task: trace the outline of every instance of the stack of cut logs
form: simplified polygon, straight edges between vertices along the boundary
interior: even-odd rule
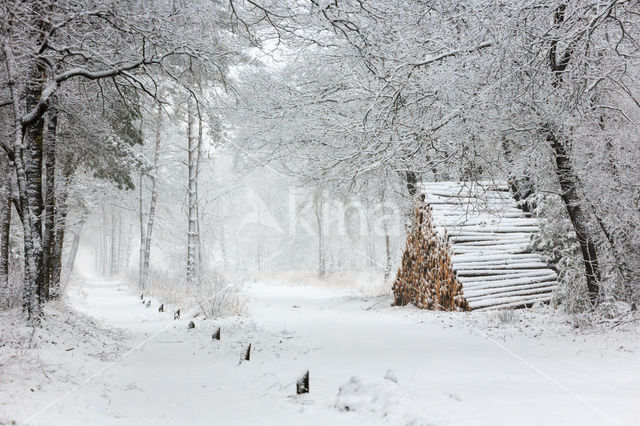
[[[424,196],[415,208],[415,219],[410,233],[407,238],[407,243],[396,279],[393,286],[394,298],[394,305],[403,306],[410,303],[420,308],[435,310],[470,310],[467,302],[462,295],[462,287],[453,270],[451,259],[451,248],[448,243],[445,236],[438,235],[433,226],[430,211],[424,202]]]
[[[518,208],[505,182],[435,182],[421,184],[421,190],[431,211],[434,229],[442,238],[447,238],[453,252],[452,262],[457,278],[461,283],[464,296],[472,310],[527,307],[539,302],[549,302],[557,285],[557,274],[549,268],[542,255],[531,250],[531,238],[538,230],[538,219],[530,216]]]

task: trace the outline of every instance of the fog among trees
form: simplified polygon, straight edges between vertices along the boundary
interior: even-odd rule
[[[640,283],[640,12],[638,1],[624,0],[104,0],[0,0],[0,311],[28,327],[46,327],[59,306],[75,305],[73,293],[95,279],[124,286],[153,311],[193,312],[196,319],[251,315],[252,283],[291,283],[376,294],[375,306],[405,305],[436,310],[466,310],[487,306],[503,295],[491,277],[499,265],[529,270],[503,271],[504,288],[521,292],[503,300],[503,308],[541,308],[538,325],[557,314],[615,328],[637,323]],[[463,289],[480,297],[483,305],[466,304]],[[470,228],[461,234],[459,221],[445,223],[455,212]],[[503,228],[491,228],[494,217],[504,217]],[[448,198],[468,200],[453,207]],[[512,205],[494,203],[505,196]],[[403,417],[393,424],[413,424]],[[393,312],[414,312],[397,306]]]

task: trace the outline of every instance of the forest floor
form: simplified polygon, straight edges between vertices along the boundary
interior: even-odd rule
[[[575,328],[570,317],[544,309],[501,313],[439,313],[389,307],[389,296],[371,297],[343,289],[254,283],[248,287],[248,316],[207,321],[184,312],[180,320],[173,320],[174,306],[159,314],[156,300],[146,309],[124,283],[102,280],[85,280],[70,287],[67,302],[49,305],[43,329],[34,331],[12,317],[17,312],[0,314],[0,424],[69,425],[431,425],[636,425],[640,423],[640,340],[637,330],[605,327]],[[308,369],[310,373],[310,394],[295,396],[295,381]],[[249,343],[253,344],[250,361],[239,361]],[[220,325],[221,341],[212,340],[211,334]],[[192,319],[196,328],[186,329]]]

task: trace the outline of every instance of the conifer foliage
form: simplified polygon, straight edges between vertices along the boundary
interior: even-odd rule
[[[410,303],[421,309],[440,310],[452,311],[457,310],[465,311],[469,310],[468,304],[462,293],[462,285],[455,275],[452,265],[452,251],[446,237],[439,236],[433,226],[431,213],[422,196],[416,205],[414,223],[407,237],[407,243],[393,288],[395,306],[403,306]]]

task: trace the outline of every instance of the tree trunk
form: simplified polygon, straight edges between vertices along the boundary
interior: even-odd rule
[[[198,186],[201,161],[203,133],[203,124],[199,108],[198,110],[198,135],[197,148],[196,171],[195,191],[196,203],[196,228],[197,236],[196,234],[198,257],[198,275],[202,274],[202,260],[203,262],[201,225],[199,207],[200,203]]]
[[[85,220],[86,220],[86,213],[83,211],[81,218],[76,230],[72,232],[74,233],[73,237],[72,244],[68,260],[67,261],[66,270],[64,276],[65,281],[70,276],[73,271],[74,265],[78,250],[81,235]]]
[[[67,178],[57,200],[57,208],[55,216],[55,238],[52,251],[51,260],[52,267],[51,271],[50,298],[54,299],[58,298],[61,294],[62,255],[63,253],[65,232],[66,228],[68,190],[69,184],[68,180],[71,176],[64,176]]]
[[[418,188],[417,184],[418,182],[418,177],[415,171],[406,171],[406,177],[405,175],[406,181],[407,189],[411,198],[415,198],[417,194]]]
[[[533,213],[537,206],[536,200],[532,197],[536,194],[535,183],[528,172],[524,171],[517,176],[512,174],[507,177],[507,180],[511,190],[513,198],[516,200],[518,208],[527,213]],[[502,143],[502,149],[505,159],[509,165],[513,167],[514,163],[512,152],[513,141],[503,138]]]
[[[577,188],[579,182],[578,177],[573,168],[567,145],[568,141],[556,132],[552,124],[546,123],[543,127],[543,132],[552,149],[556,165],[556,171],[562,192],[561,197],[569,215],[581,249],[586,276],[588,297],[593,305],[597,305],[599,301],[600,285],[600,270],[598,264],[595,240],[588,229],[587,216],[582,205]],[[549,52],[549,65],[553,74],[552,87],[558,87],[562,84],[564,74],[572,57],[573,47],[569,45],[561,55],[558,51],[558,40],[552,40]],[[554,15],[554,23],[559,29],[565,21],[566,4],[562,3],[556,8]]]
[[[141,171],[139,181],[139,214],[140,236],[139,263],[139,288],[143,290],[146,284],[144,278],[144,267],[145,237],[143,203],[143,174]]]
[[[28,152],[25,152],[23,137],[24,136],[22,119],[23,113],[22,107],[23,91],[31,92],[27,97],[29,105],[34,101],[33,86],[29,91],[18,85],[17,67],[12,50],[6,39],[3,48],[8,79],[13,83],[9,85],[14,118],[14,141],[9,153],[10,158],[14,163],[16,175],[16,182],[17,198],[14,202],[19,210],[24,232],[24,270],[23,307],[30,322],[38,325],[42,314],[42,308],[39,288],[42,266],[41,234],[40,219],[34,212],[38,210],[37,199],[42,200],[41,187],[41,174],[36,174],[36,182],[31,182],[28,176],[33,177],[33,164]],[[27,138],[30,147],[33,143],[33,139]],[[30,171],[30,175],[26,172],[27,166]]]
[[[122,265],[122,210],[119,206],[118,211],[118,230],[117,237],[118,243],[116,255],[117,262],[116,265],[117,275],[122,271],[121,263]]]
[[[391,245],[389,232],[388,227],[385,223],[384,227],[385,233],[385,240],[386,258],[386,262],[384,274],[384,280],[387,281],[389,280],[392,266],[392,260]]]
[[[546,138],[552,148],[556,165],[556,172],[562,192],[561,197],[566,208],[575,232],[582,254],[587,283],[588,296],[592,304],[596,305],[599,300],[599,292],[600,270],[598,264],[595,241],[588,227],[587,218],[580,201],[577,189],[578,178],[573,169],[565,141],[559,139],[551,126],[547,125],[545,129],[546,133]]]
[[[133,235],[134,229],[134,222],[131,217],[127,215],[128,219],[128,231],[126,232],[125,243],[125,249],[123,267],[124,270],[129,270],[130,259],[131,255],[131,240]]]
[[[44,143],[45,156],[44,169],[45,182],[44,189],[44,219],[43,242],[43,262],[44,266],[43,279],[43,293],[47,299],[51,297],[51,292],[53,265],[54,259],[53,250],[56,232],[55,227],[55,211],[56,207],[55,190],[55,176],[57,129],[57,109],[53,106],[48,109],[46,116],[46,131]]]
[[[110,263],[109,270],[110,276],[114,276],[118,274],[118,248],[119,242],[117,236],[118,223],[117,217],[114,211],[114,206],[111,209],[111,215],[110,226],[111,230],[110,253]]]
[[[42,177],[43,167],[44,120],[41,116],[33,124],[26,127],[25,135],[26,157],[24,161],[24,167],[27,184],[27,194],[31,219],[30,224],[30,231],[32,235],[33,245],[32,253],[34,265],[33,277],[35,290],[39,297],[39,303],[48,299],[48,289],[44,275],[43,252],[43,210],[44,210]],[[38,65],[30,76],[26,92],[26,103],[28,112],[37,105],[41,96],[45,77],[43,68]]]
[[[0,306],[3,306],[8,297],[9,283],[8,284],[9,262],[9,244],[12,202],[11,193],[11,180],[12,168],[9,164],[7,167],[7,178],[0,192],[0,253]]]
[[[148,280],[150,256],[150,251],[152,239],[152,235],[155,217],[155,212],[157,200],[157,190],[156,186],[159,163],[161,136],[161,125],[162,111],[161,106],[158,102],[157,111],[157,126],[155,138],[155,148],[153,162],[153,172],[150,176],[151,182],[151,197],[149,209],[149,213],[146,230],[146,236],[144,240],[144,258],[142,266],[142,279],[145,286]]]
[[[316,197],[315,215],[317,220],[318,230],[318,274],[319,278],[323,278],[326,274],[326,260],[325,249],[324,228],[323,223],[324,219],[323,212],[324,206],[322,193],[319,188]]]
[[[188,224],[187,247],[187,258],[186,279],[188,284],[195,284],[196,278],[197,224],[197,199],[196,192],[197,176],[196,172],[197,142],[194,133],[194,117],[192,103],[190,99],[187,104],[187,127],[188,149],[188,184],[187,188],[188,194]]]

